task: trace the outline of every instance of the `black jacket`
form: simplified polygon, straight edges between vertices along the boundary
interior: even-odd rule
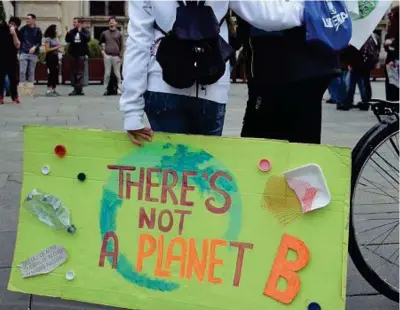
[[[263,35],[252,35],[251,26],[246,22],[238,17],[238,36],[243,43],[247,60],[247,76],[251,82],[262,83],[279,84],[298,81],[311,78],[336,75],[340,73],[339,55],[323,45],[318,43],[312,43],[306,42],[306,36],[305,27],[297,27],[283,31],[267,33]]]
[[[71,56],[75,57],[80,56],[84,56],[88,55],[89,51],[88,47],[88,43],[91,39],[89,31],[83,28],[81,30],[79,33],[79,37],[77,37],[78,32],[79,31],[75,28],[69,31],[66,35],[65,39],[68,44],[69,42],[68,52]]]

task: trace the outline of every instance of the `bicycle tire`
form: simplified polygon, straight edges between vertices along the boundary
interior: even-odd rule
[[[351,196],[350,213],[349,238],[349,253],[352,260],[357,269],[366,281],[376,290],[381,294],[393,301],[399,303],[399,291],[392,287],[382,279],[379,276],[368,264],[365,260],[358,245],[355,230],[353,223],[353,208],[352,203],[354,191],[359,175],[370,156],[371,152],[389,137],[399,131],[399,122],[397,118],[392,117],[384,120],[373,127],[362,137],[353,150],[352,155],[353,164],[352,167]]]

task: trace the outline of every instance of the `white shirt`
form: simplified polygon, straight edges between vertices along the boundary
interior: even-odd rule
[[[195,86],[185,89],[176,89],[165,83],[162,78],[162,70],[155,57],[157,47],[153,44],[164,35],[154,28],[154,22],[166,32],[171,30],[176,18],[177,2],[172,0],[166,1],[145,1],[129,0],[129,14],[128,37],[125,50],[123,72],[124,77],[123,86],[123,93],[120,100],[120,109],[125,115],[124,130],[137,130],[144,127],[143,119],[144,113],[144,100],[143,96],[146,91],[150,91],[177,94],[187,96],[196,96]],[[218,20],[222,20],[230,8],[239,16],[256,27],[268,31],[275,31],[289,29],[301,25],[303,21],[304,0],[293,2],[287,2],[283,0],[260,0],[256,1],[206,1],[206,5],[211,6]],[[223,76],[217,83],[207,86],[205,91],[199,91],[199,97],[220,103],[227,103],[230,83],[228,68]],[[220,35],[228,42],[228,29],[225,21],[221,27]]]

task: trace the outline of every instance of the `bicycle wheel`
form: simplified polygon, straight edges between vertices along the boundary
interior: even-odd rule
[[[396,117],[392,116],[387,118],[372,128],[359,142],[354,149],[352,155],[353,163],[351,195],[351,204],[349,238],[349,253],[357,269],[370,285],[379,292],[394,301],[399,302],[399,275],[398,271],[399,265],[399,122]]]

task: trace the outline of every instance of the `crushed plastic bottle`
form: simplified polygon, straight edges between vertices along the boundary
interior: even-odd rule
[[[49,194],[42,193],[39,189],[33,189],[28,195],[24,201],[23,206],[36,216],[40,221],[57,230],[66,230],[69,234],[74,234],[76,230],[75,226],[71,222],[71,216],[69,211],[63,203],[56,197]]]

